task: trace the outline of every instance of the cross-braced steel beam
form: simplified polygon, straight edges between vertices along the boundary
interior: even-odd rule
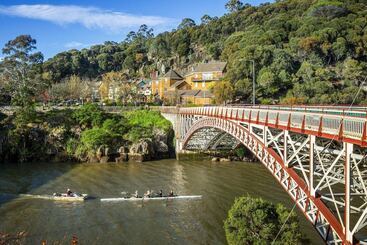
[[[199,108],[181,108],[178,113],[178,130],[182,148],[190,147],[195,141],[205,140],[206,144],[196,143],[195,147],[206,149],[228,135],[244,145],[262,162],[288,193],[327,244],[354,244],[358,242],[363,243],[362,235],[367,235],[367,119],[357,117],[345,116],[350,111],[343,111],[343,115],[337,110],[329,110],[316,113],[289,110],[285,111],[268,109],[252,108],[203,107]],[[214,134],[210,135],[211,129]]]

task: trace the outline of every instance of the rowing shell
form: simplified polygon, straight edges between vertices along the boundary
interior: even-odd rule
[[[157,200],[166,200],[183,199],[201,199],[202,197],[202,195],[192,195],[190,196],[181,196],[165,197],[161,197],[143,198],[137,198],[133,197],[129,198],[105,198],[99,199],[103,202],[104,201],[108,202],[107,201],[113,202],[116,201],[140,201]]]
[[[25,194],[21,194],[18,196],[28,198],[43,199],[61,201],[83,201],[88,198],[88,195],[86,194],[81,194],[81,196],[74,196],[76,197],[70,196],[63,196],[45,195],[37,195]]]

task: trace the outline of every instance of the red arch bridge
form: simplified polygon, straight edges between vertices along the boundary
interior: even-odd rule
[[[162,115],[171,121],[174,127],[176,135],[176,151],[193,150],[206,150],[230,144],[235,147],[239,144],[246,146],[272,174],[308,219],[327,244],[367,244],[366,236],[367,232],[367,108],[357,107],[350,108],[344,107],[280,107],[276,106],[232,107],[197,107],[193,108],[167,107],[161,107]]]

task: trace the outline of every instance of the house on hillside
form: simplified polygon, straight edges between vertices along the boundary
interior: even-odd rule
[[[165,95],[165,94],[172,85],[179,81],[181,81],[184,79],[179,73],[172,69],[169,71],[161,77],[154,82],[152,84],[152,91],[153,95],[157,96],[161,99],[164,99]]]
[[[227,63],[225,62],[214,61],[206,63],[201,63],[194,66],[189,70],[185,76],[185,80],[191,85],[193,90],[208,90],[212,88],[215,84],[217,82],[223,77],[226,71],[226,69]]]
[[[138,79],[133,82],[134,83],[134,87],[136,87],[137,91],[137,95],[136,99],[139,100],[136,102],[143,103],[150,101],[152,92],[151,91],[151,87],[152,81],[148,79],[144,78],[145,79]]]
[[[172,104],[188,104],[188,103],[201,105],[206,104],[211,104],[213,99],[213,95],[210,90],[215,84],[217,82],[221,80],[225,74],[227,62],[213,61],[208,63],[202,63],[192,66],[184,76],[173,70],[171,70],[159,79],[152,82],[152,93],[162,100]]]

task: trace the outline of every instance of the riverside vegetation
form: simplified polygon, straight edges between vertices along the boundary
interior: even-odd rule
[[[228,13],[220,17],[203,15],[200,24],[189,18],[183,19],[176,29],[158,34],[154,36],[152,29],[145,25],[127,35],[126,39],[119,42],[107,41],[102,44],[79,50],[74,49],[60,53],[43,63],[43,77],[51,83],[59,83],[73,75],[87,79],[96,79],[109,72],[120,72],[131,78],[138,77],[148,77],[154,71],[163,72],[169,68],[184,70],[196,63],[214,59],[228,62],[226,77],[214,88],[214,94],[219,103],[225,100],[250,101],[252,89],[252,65],[250,60],[254,60],[256,68],[256,97],[260,103],[280,103],[297,104],[301,103],[322,104],[351,104],[367,74],[367,3],[363,0],[279,0],[254,6],[244,4],[238,0],[229,0],[226,6]],[[366,104],[366,92],[362,90],[355,99],[354,104]],[[220,93],[224,88],[227,93]]]
[[[272,203],[261,198],[254,198],[248,195],[237,198],[228,213],[228,216],[224,223],[224,227],[228,244],[232,245],[239,244],[296,244],[307,243],[306,239],[302,239],[302,234],[299,227],[299,222],[296,215],[293,211],[290,211],[281,204],[274,205]]]
[[[228,13],[220,17],[203,16],[200,24],[189,18],[183,19],[176,29],[161,33],[155,36],[153,30],[144,24],[136,32],[132,30],[122,42],[107,41],[103,44],[93,46],[79,50],[74,49],[59,53],[45,62],[40,51],[26,56],[18,56],[32,64],[32,75],[36,82],[32,88],[52,89],[49,94],[59,97],[68,81],[77,81],[84,84],[90,80],[99,80],[113,76],[129,78],[149,77],[152,72],[158,71],[162,74],[169,68],[185,71],[193,64],[214,59],[228,62],[226,76],[212,88],[216,102],[236,101],[250,102],[252,88],[252,60],[256,65],[256,97],[259,103],[315,104],[367,104],[365,89],[360,90],[367,75],[367,2],[362,0],[280,0],[255,6],[244,4],[238,0],[229,0],[226,6]],[[19,48],[13,45],[21,43],[19,47],[28,48],[21,50],[24,55],[35,49],[36,41],[27,35],[22,35],[6,44],[3,50],[4,59],[0,64],[0,103],[13,100],[13,95],[9,96],[8,88],[9,76],[14,70],[7,67],[14,64],[13,53]],[[77,98],[84,96],[80,91]]]
[[[173,131],[170,122],[163,118],[158,112],[146,110],[140,110],[111,114],[106,113],[94,104],[87,104],[75,110],[68,109],[45,112],[36,112],[32,118],[20,122],[17,114],[11,116],[1,115],[0,120],[0,162],[63,161],[97,162],[104,161],[127,160],[129,156],[135,160],[140,161],[169,157],[173,152]]]

